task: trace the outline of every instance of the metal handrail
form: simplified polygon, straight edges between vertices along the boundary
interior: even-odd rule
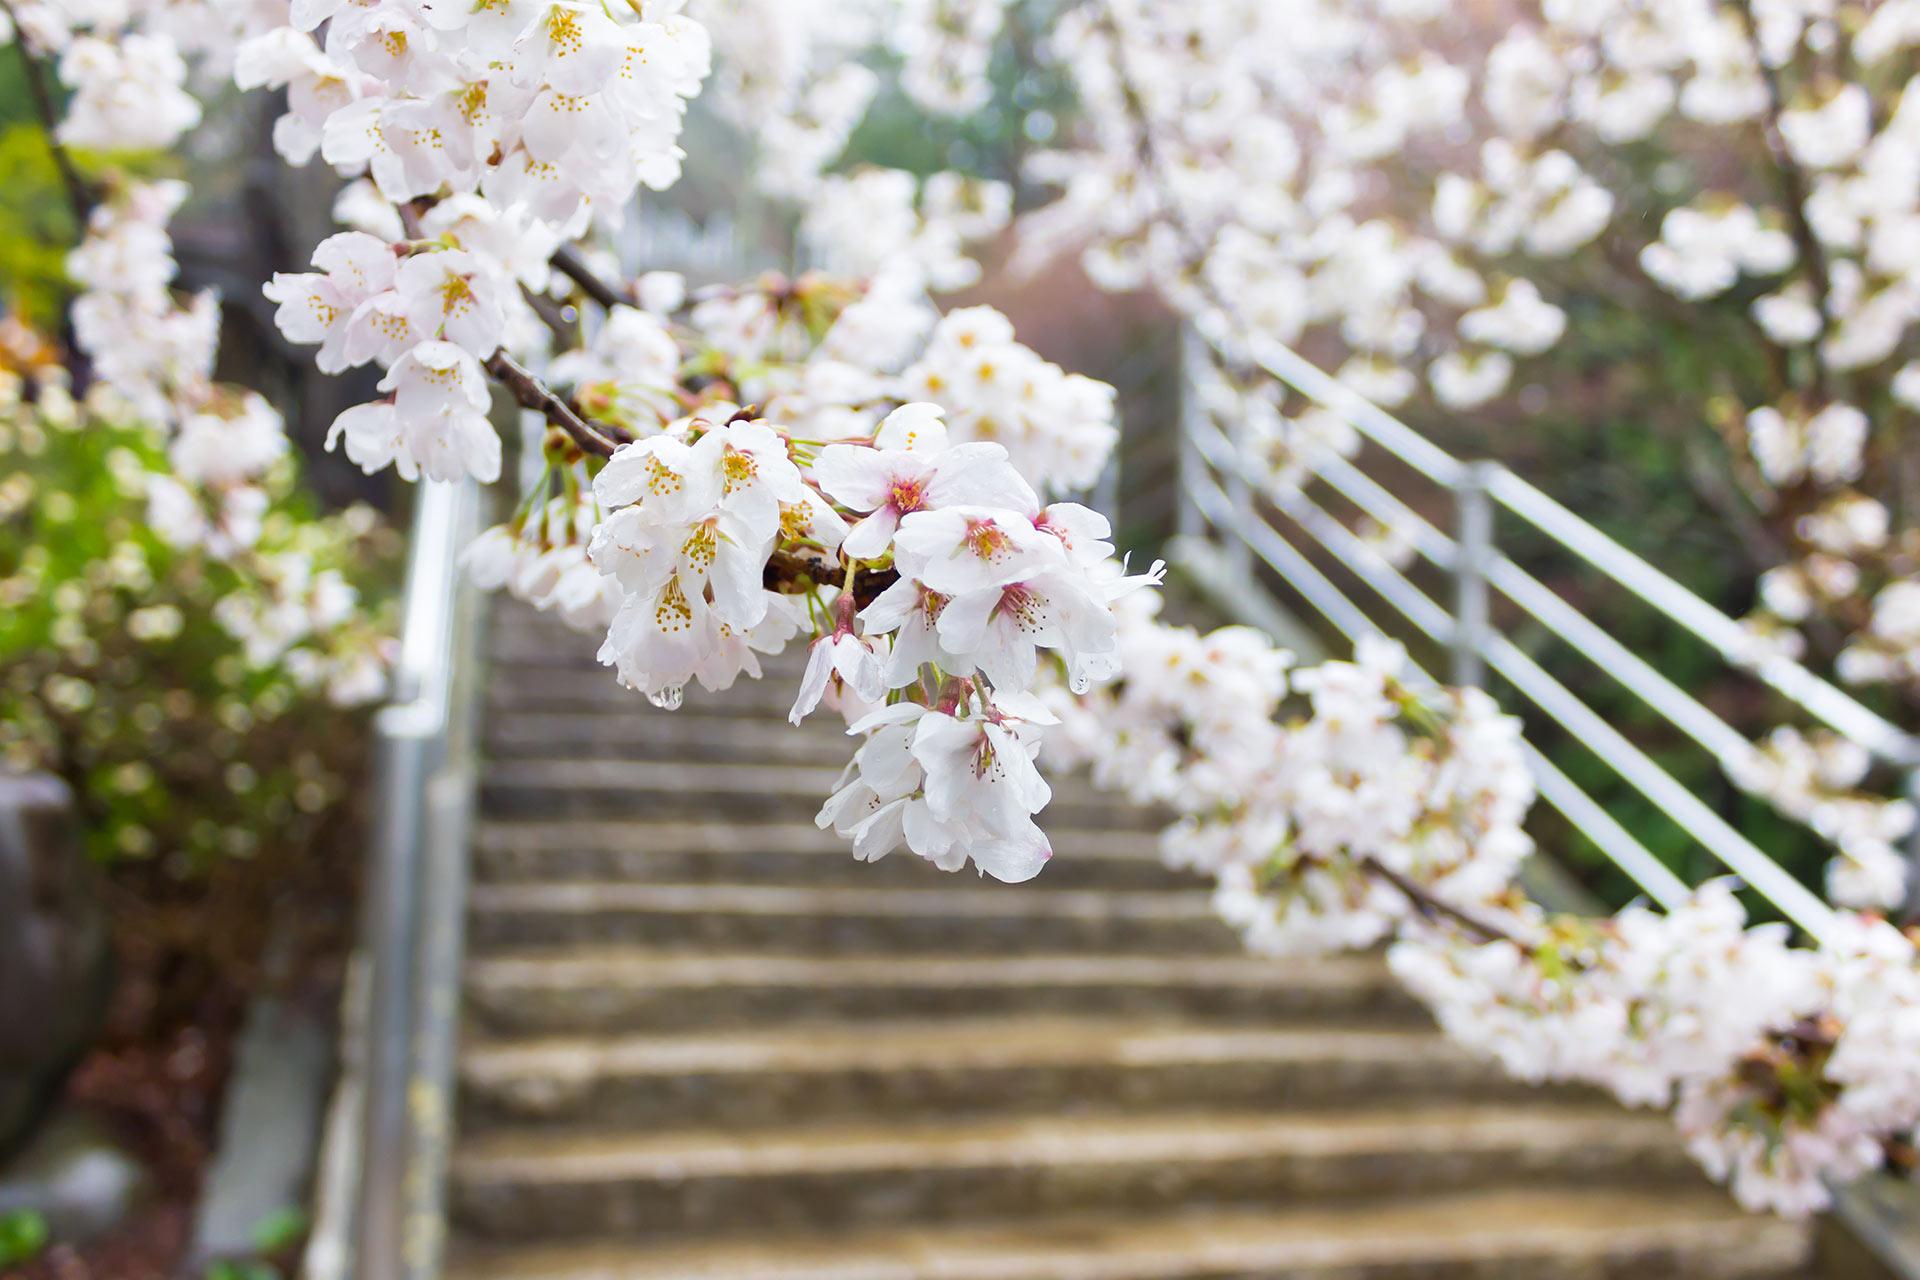
[[[1368,615],[1266,520],[1247,490],[1248,458],[1197,404],[1198,363],[1219,355],[1263,370],[1346,420],[1356,431],[1453,495],[1456,511],[1455,535],[1444,534],[1350,462],[1331,456],[1310,461],[1308,471],[1382,525],[1408,538],[1418,554],[1452,576],[1455,599],[1450,613],[1298,487],[1280,486],[1262,496],[1422,633],[1451,651],[1455,683],[1477,684],[1489,666],[1530,702],[1596,750],[1620,776],[1811,936],[1825,935],[1834,917],[1828,906],[1493,627],[1489,595],[1497,590],[1725,764],[1739,762],[1756,749],[1742,734],[1494,547],[1493,508],[1509,510],[1819,720],[1886,762],[1909,770],[1909,787],[1920,785],[1920,742],[1793,660],[1775,655],[1753,663],[1742,626],[1499,464],[1459,460],[1286,347],[1259,337],[1207,347],[1189,333],[1184,354],[1188,391],[1182,414],[1181,531],[1191,537],[1208,525],[1276,571],[1305,601],[1351,638],[1380,632]],[[1530,744],[1527,749],[1542,795],[1656,901],[1668,906],[1686,896],[1686,884]]]
[[[369,985],[364,1027],[357,1183],[349,1235],[355,1280],[399,1280],[436,1274],[438,1267],[439,1177],[434,1166],[444,1158],[446,1076],[451,1070],[452,1011],[445,1006],[449,964],[458,971],[466,820],[470,809],[471,778],[461,693],[470,626],[461,626],[467,600],[457,559],[478,524],[478,495],[471,484],[422,483],[417,492],[403,601],[400,646],[393,679],[394,698],[375,715],[373,823],[361,949]]]
[[[1348,596],[1266,524],[1233,525],[1235,512],[1226,494],[1208,477],[1189,474],[1183,478],[1183,496],[1195,511],[1221,527],[1246,528],[1250,536],[1245,544],[1299,592],[1352,641],[1385,634]],[[1530,743],[1524,746],[1542,796],[1625,871],[1653,900],[1669,906],[1687,897],[1687,886]],[[1397,593],[1391,601],[1423,631],[1433,636],[1445,630],[1445,614],[1429,599],[1408,584],[1408,594]]]
[[[1230,358],[1250,362],[1318,404],[1342,416],[1351,427],[1441,487],[1457,494],[1466,481],[1468,467],[1484,467],[1486,491],[1495,501],[1708,644],[1731,663],[1750,672],[1805,711],[1890,764],[1920,767],[1920,737],[1909,734],[1792,659],[1776,654],[1753,660],[1750,638],[1740,624],[1499,463],[1465,463],[1431,443],[1412,428],[1279,343],[1257,336],[1215,346]]]

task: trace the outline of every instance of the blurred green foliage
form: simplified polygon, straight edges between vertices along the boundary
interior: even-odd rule
[[[20,312],[45,331],[57,331],[68,291],[64,273],[65,253],[79,235],[43,129],[27,91],[18,48],[0,49],[0,303]]]
[[[7,302],[37,327],[51,331],[58,327],[69,289],[64,272],[66,247],[74,242],[77,231],[42,131],[37,125],[11,124],[0,130],[0,282],[4,282]]]
[[[278,1253],[297,1245],[309,1233],[310,1223],[307,1213],[298,1206],[287,1206],[266,1216],[252,1228],[253,1246],[264,1255]]]
[[[23,66],[15,48],[0,49],[0,308],[11,309],[45,332],[58,332],[71,291],[63,269],[68,249],[78,241],[80,231],[49,147],[47,135],[25,87]],[[72,159],[89,175],[113,170],[141,178],[179,169],[178,159],[157,153],[115,153],[110,155],[75,152]]]
[[[51,408],[19,403],[0,413],[0,765],[55,772],[76,791],[91,852],[101,862],[148,861],[169,877],[191,879],[222,857],[298,848],[316,833],[361,756],[362,716],[327,703],[318,637],[296,636],[282,652],[261,653],[232,620],[285,597],[259,573],[338,573],[366,599],[379,599],[392,576],[395,542],[375,515],[363,508],[321,517],[297,486],[292,459],[283,458],[267,481],[268,505],[255,551],[227,562],[198,547],[176,548],[158,533],[148,518],[148,475],[166,468],[163,439],[155,428],[108,418],[54,395]],[[362,617],[360,644],[377,644],[376,628]]]
[[[14,1266],[33,1260],[46,1248],[50,1240],[49,1226],[42,1214],[32,1209],[21,1209],[0,1216],[0,1266]]]
[[[267,1262],[244,1261],[220,1261],[210,1264],[205,1273],[205,1280],[283,1280],[278,1268]]]

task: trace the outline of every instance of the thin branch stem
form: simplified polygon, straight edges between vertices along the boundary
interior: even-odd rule
[[[1422,915],[1430,919],[1447,918],[1481,936],[1485,941],[1504,941],[1530,951],[1531,945],[1500,926],[1490,923],[1434,894],[1428,889],[1381,862],[1378,858],[1370,855],[1360,860],[1358,866],[1388,883],[1409,900]]]
[[[617,445],[604,434],[502,349],[494,353],[485,363],[486,371],[510,392],[523,408],[542,414],[550,424],[560,428],[585,452],[604,458],[612,457]]]
[[[845,576],[839,566],[825,556],[801,551],[777,550],[770,557],[763,576],[763,585],[768,590],[783,594],[801,594],[810,586],[833,586]],[[854,583],[851,595],[856,609],[863,609],[898,580],[897,570],[887,569],[878,571],[864,571]]]
[[[502,347],[484,362],[486,372],[508,390],[523,408],[541,414],[552,425],[561,429],[586,453],[608,459],[620,444],[629,442],[632,436],[622,428],[591,422],[566,400],[557,395]],[[417,239],[421,234],[419,201],[396,205],[408,236]]]
[[[566,308],[550,297],[536,293],[522,286],[521,293],[531,309],[553,335],[559,348],[564,349],[579,342],[578,326],[570,322],[568,315],[570,308]]]
[[[584,294],[607,311],[619,305],[630,305],[630,299],[595,274],[574,246],[568,245],[557,250],[550,260],[551,266],[581,289]]]
[[[1832,277],[1824,246],[1813,229],[1807,210],[1811,190],[1807,175],[1787,144],[1780,124],[1785,111],[1785,96],[1778,69],[1767,62],[1762,49],[1752,0],[1734,0],[1733,6],[1741,20],[1767,99],[1761,127],[1762,136],[1777,171],[1781,199],[1786,208],[1791,236],[1815,292],[1818,329],[1810,347],[1816,391],[1823,399],[1831,396],[1830,374],[1820,348],[1831,326]]]
[[[60,115],[47,79],[46,67],[42,59],[31,51],[11,0],[0,0],[0,11],[14,28],[18,47],[24,68],[24,80],[81,233],[85,232],[92,210],[98,202],[97,192],[79,171],[65,145],[59,138]]]
[[[1126,50],[1126,38],[1121,19],[1110,1],[1100,6],[1099,22],[1112,46],[1113,69],[1117,87],[1138,131],[1135,148],[1142,169],[1155,186],[1163,205],[1167,225],[1184,244],[1190,271],[1198,278],[1202,277],[1201,269],[1207,257],[1207,246],[1197,232],[1187,224],[1179,209],[1173,187],[1163,176],[1164,165],[1154,130],[1152,117],[1138,83],[1132,74]]]

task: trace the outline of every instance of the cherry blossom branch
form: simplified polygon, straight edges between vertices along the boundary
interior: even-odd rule
[[[1787,145],[1780,124],[1785,111],[1785,96],[1777,69],[1768,63],[1762,50],[1752,0],[1735,0],[1734,7],[1739,15],[1767,97],[1761,128],[1763,138],[1778,175],[1781,197],[1788,213],[1790,234],[1815,290],[1818,326],[1814,340],[1809,346],[1813,364],[1816,390],[1824,398],[1830,395],[1830,376],[1819,346],[1830,330],[1831,273],[1824,247],[1813,228],[1806,209],[1811,190],[1805,172]]]
[[[1205,269],[1210,252],[1207,236],[1190,224],[1181,207],[1174,185],[1165,178],[1166,164],[1145,99],[1131,71],[1125,48],[1126,35],[1111,0],[1102,0],[1098,21],[1113,46],[1113,72],[1116,87],[1137,130],[1136,152],[1142,168],[1158,192],[1162,219],[1185,253],[1186,281],[1222,319],[1243,330],[1246,326],[1236,308],[1210,280]]]
[[[631,433],[615,425],[590,421],[569,402],[557,395],[536,376],[517,362],[502,347],[484,362],[485,371],[509,391],[523,408],[543,415],[550,424],[561,429],[585,452],[603,458],[610,458],[618,445],[632,441]],[[422,202],[407,202],[396,206],[406,233],[416,239],[421,235]],[[571,255],[571,250],[564,248],[551,259],[558,268],[562,255]],[[535,311],[546,319],[545,312]]]
[[[549,423],[563,430],[583,451],[602,458],[611,458],[619,442],[601,433],[600,424],[590,422],[502,349],[494,353],[485,363],[485,370],[512,394],[523,408],[543,415]]]
[[[551,256],[550,265],[578,287],[585,295],[608,311],[619,305],[629,305],[629,299],[594,273],[574,246],[562,246]]]
[[[1477,934],[1487,941],[1503,941],[1525,950],[1533,950],[1533,944],[1439,897],[1423,886],[1383,863],[1375,856],[1369,855],[1359,860],[1358,865],[1364,870],[1387,882],[1410,901],[1422,915],[1430,919],[1447,918]]]
[[[588,419],[575,406],[552,391],[543,381],[512,358],[503,347],[484,362],[485,371],[510,392],[522,408],[541,414],[550,424],[562,430],[582,451],[597,457],[610,458],[618,446],[632,441],[632,434],[619,426]],[[420,236],[420,209],[411,203],[397,206],[409,236]],[[562,261],[566,259],[584,274],[587,270],[574,251],[565,247],[551,258],[552,265],[574,278]],[[553,320],[529,291],[526,295],[537,315],[559,334]],[[611,289],[595,280],[598,291],[611,295]],[[599,296],[592,288],[587,292]]]
[[[577,326],[569,320],[570,309],[549,296],[537,293],[522,286],[521,291],[523,297],[536,316],[550,331],[561,348],[579,344],[580,336]]]
[[[825,556],[803,552],[778,550],[770,557],[763,575],[763,586],[768,590],[783,594],[800,594],[810,586],[836,585],[843,577],[843,569]],[[863,609],[898,580],[898,571],[887,569],[862,573],[853,584],[852,595],[856,608]]]
[[[64,143],[59,138],[60,115],[47,81],[45,64],[31,50],[11,0],[0,0],[0,12],[15,29],[17,46],[23,63],[25,83],[77,222],[84,231],[99,197],[95,189],[80,173]]]
[[[1126,50],[1126,35],[1120,18],[1111,0],[1103,0],[1099,8],[1098,25],[1106,32],[1113,49],[1113,73],[1116,87],[1138,131],[1136,151],[1142,166],[1158,190],[1166,222],[1177,238],[1185,243],[1189,267],[1197,284],[1205,285],[1203,267],[1207,257],[1207,248],[1201,237],[1180,214],[1172,185],[1164,180],[1161,150],[1154,135],[1151,113],[1131,71]]]

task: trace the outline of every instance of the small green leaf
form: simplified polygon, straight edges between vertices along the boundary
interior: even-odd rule
[[[296,1206],[288,1206],[265,1216],[252,1230],[254,1247],[262,1253],[273,1254],[296,1245],[308,1232],[309,1220],[304,1210]]]
[[[221,1261],[210,1264],[203,1280],[282,1280],[279,1271],[270,1264],[252,1261]]]
[[[26,1262],[39,1255],[49,1243],[49,1227],[43,1215],[38,1210],[22,1209],[0,1216],[0,1265],[11,1266]]]

